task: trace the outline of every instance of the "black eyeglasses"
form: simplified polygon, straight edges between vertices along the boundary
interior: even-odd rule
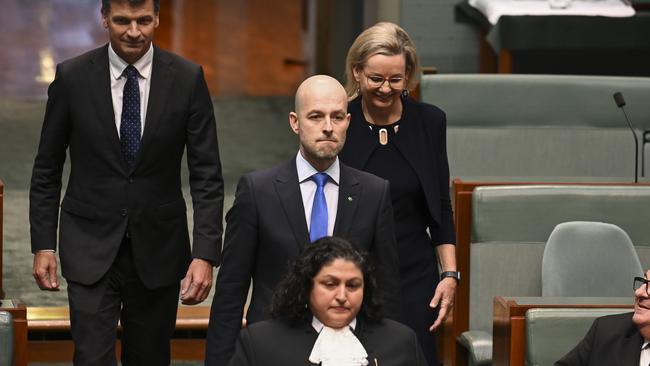
[[[634,284],[633,286],[635,292],[637,290],[641,287],[645,285],[646,287],[645,292],[646,290],[646,296],[647,294],[650,298],[650,293],[648,287],[648,283],[650,283],[650,280],[646,279],[642,277],[635,277],[634,280]]]
[[[366,76],[369,86],[373,88],[380,88],[385,84],[383,83],[388,83],[389,88],[396,90],[399,90],[404,88],[405,81],[404,77],[396,76],[388,78],[384,78],[383,76],[375,75],[367,75],[366,73],[365,77]]]

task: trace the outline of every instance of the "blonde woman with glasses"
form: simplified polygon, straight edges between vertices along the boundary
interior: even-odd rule
[[[434,330],[440,326],[452,308],[460,275],[456,270],[455,233],[449,191],[449,170],[446,149],[446,118],[444,112],[435,106],[419,102],[408,97],[408,91],[418,83],[419,65],[416,49],[408,34],[396,24],[381,22],[367,29],[359,35],[349,50],[346,61],[346,90],[351,101],[348,110],[352,117],[347,134],[347,142],[339,156],[344,163],[382,177],[390,182],[400,265],[400,277],[404,308],[402,321],[415,331],[430,365],[440,365],[435,349]]]

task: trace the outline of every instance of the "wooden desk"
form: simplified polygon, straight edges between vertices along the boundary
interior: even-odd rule
[[[452,313],[445,323],[443,332],[442,351],[443,362],[445,366],[454,365],[467,365],[466,355],[458,351],[456,338],[463,332],[469,330],[469,286],[471,278],[470,267],[470,248],[472,225],[472,196],[475,188],[481,186],[530,185],[596,185],[600,186],[617,185],[650,185],[650,183],[612,182],[570,182],[566,181],[554,182],[542,182],[543,177],[538,177],[536,182],[516,181],[517,177],[511,181],[491,181],[485,180],[464,181],[459,178],[453,179],[452,190],[454,209],[454,220],[456,228],[456,249],[457,267],[463,277],[457,288],[456,299]],[[581,177],[568,177],[564,178],[546,178],[555,180],[570,179],[580,180]],[[588,181],[594,178],[583,178]]]
[[[637,12],[633,17],[622,17],[553,15],[501,16],[496,24],[492,25],[480,11],[464,1],[456,5],[455,10],[458,21],[478,26],[480,33],[480,73],[509,73],[642,76],[649,76],[647,65],[650,60],[650,44],[646,36],[650,30],[650,12]]]
[[[567,297],[563,298],[551,297],[505,297],[497,296],[494,300],[493,335],[493,349],[492,366],[525,366],[525,317],[527,309],[536,308],[633,308],[633,297],[619,298],[591,298]]]
[[[0,300],[0,310],[10,312],[13,318],[14,334],[14,366],[27,366],[28,353],[27,350],[27,331],[26,308],[24,304],[19,300],[2,299],[4,300]]]
[[[26,316],[29,323],[30,339],[28,343],[29,347],[29,362],[72,362],[74,348],[70,333],[69,307],[28,307]],[[209,320],[210,306],[179,306],[177,313],[176,332],[198,332],[198,337],[171,337],[171,359],[176,360],[203,360],[205,353],[205,334]],[[116,341],[116,352],[118,359],[121,352],[121,343]],[[37,339],[36,334],[42,335],[42,339]],[[27,327],[25,327],[25,340],[27,335]],[[55,333],[57,337],[47,337]]]

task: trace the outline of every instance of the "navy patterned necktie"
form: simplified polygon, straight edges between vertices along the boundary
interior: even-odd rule
[[[314,197],[312,208],[310,224],[310,240],[313,242],[327,235],[328,221],[328,212],[326,199],[324,193],[324,187],[329,177],[326,173],[319,172],[313,175],[311,178],[316,183],[317,187]]]
[[[138,81],[138,72],[133,65],[128,65],[124,73],[127,78],[123,91],[122,108],[120,131],[121,150],[124,158],[130,169],[134,165],[135,159],[140,147],[141,126],[140,115],[140,97]]]

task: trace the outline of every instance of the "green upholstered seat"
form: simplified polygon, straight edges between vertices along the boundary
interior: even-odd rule
[[[470,245],[470,271],[469,328],[473,333],[462,334],[459,342],[470,351],[470,363],[474,357],[476,364],[489,364],[489,359],[477,355],[485,355],[485,341],[491,342],[493,303],[494,296],[542,296],[542,260],[546,241],[556,225],[568,221],[600,221],[618,225],[628,233],[645,268],[650,267],[650,228],[647,224],[647,219],[650,215],[650,187],[636,186],[577,186],[547,185],[543,186],[489,186],[475,188],[472,200],[472,239]]]
[[[630,295],[630,285],[635,277],[639,276],[643,277],[644,272],[632,242],[627,234],[618,226],[611,224],[598,222],[572,221],[558,224],[550,235],[545,247],[542,263],[542,296],[623,296]]]
[[[537,308],[526,311],[526,366],[551,366],[573,348],[582,340],[589,329],[595,318],[603,316],[629,312],[629,309],[557,308]]]
[[[5,311],[0,311],[0,366],[9,366],[13,365],[14,342],[13,327],[13,322],[12,317],[10,313]]]
[[[448,121],[447,144],[451,175],[458,177],[476,176],[563,177],[632,177],[634,173],[634,144],[622,112],[615,106],[612,94],[621,90],[627,102],[626,110],[636,128],[641,131],[650,129],[650,78],[589,76],[543,75],[442,74],[422,76],[421,85],[422,100],[440,107],[446,112]]]

